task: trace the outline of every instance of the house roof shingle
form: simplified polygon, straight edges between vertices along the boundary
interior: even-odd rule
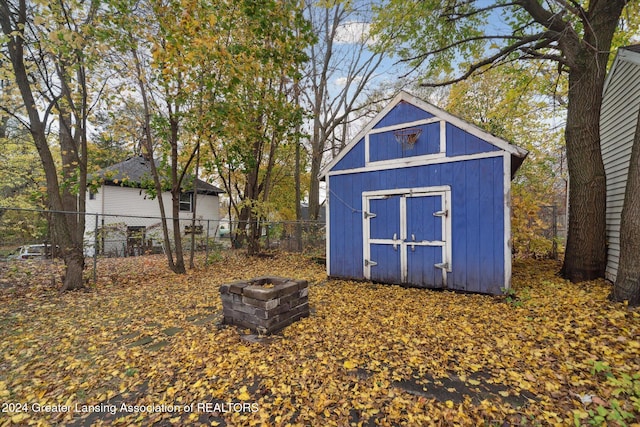
[[[103,179],[106,185],[121,185],[123,182],[130,186],[139,186],[145,181],[152,180],[151,165],[150,161],[141,156],[135,156],[127,159],[121,162],[107,167],[97,172],[94,176]],[[198,194],[220,194],[225,192],[223,190],[200,179],[196,179],[195,184]]]

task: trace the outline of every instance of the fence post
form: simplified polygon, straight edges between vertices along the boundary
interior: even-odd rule
[[[207,219],[207,228],[205,244],[205,265],[208,265],[208,258],[209,246],[210,226],[210,221],[211,220]]]
[[[97,282],[97,265],[98,231],[98,215],[96,212],[95,217],[94,242],[93,252],[93,278],[94,286]]]
[[[552,258],[555,260],[559,259],[558,258],[558,247],[557,242],[558,238],[557,233],[558,233],[557,226],[557,206],[554,204],[552,207],[552,219],[553,223],[552,228],[553,235],[552,246]]]

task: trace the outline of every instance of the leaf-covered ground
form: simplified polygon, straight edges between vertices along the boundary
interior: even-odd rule
[[[611,288],[604,281],[573,285],[553,275],[559,266],[550,262],[518,262],[513,270],[515,295],[496,297],[414,289],[359,282],[327,280],[323,267],[302,256],[278,255],[272,258],[250,258],[230,252],[213,264],[178,277],[167,272],[161,257],[100,261],[99,282],[85,291],[57,294],[50,277],[37,263],[4,266],[0,283],[0,403],[0,425],[153,425],[498,425],[544,425],[635,424],[640,418],[640,363],[640,311],[606,301]],[[221,304],[217,288],[223,283],[267,274],[306,279],[311,283],[309,294],[311,315],[265,340],[233,327],[221,327]]]

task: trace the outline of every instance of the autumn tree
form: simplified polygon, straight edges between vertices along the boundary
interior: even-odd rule
[[[33,145],[30,134],[15,119],[7,119],[0,135],[0,182],[0,241],[17,245],[38,240],[44,240],[49,238],[46,217],[39,210],[45,207],[41,189],[46,184],[37,151]]]
[[[294,83],[299,77],[301,65],[306,58],[303,49],[309,41],[308,27],[302,15],[301,4],[294,2],[247,2],[236,4],[236,8],[226,11],[231,20],[225,26],[229,35],[226,43],[217,45],[215,49],[220,51],[217,62],[213,64],[220,71],[217,84],[211,84],[205,94],[206,113],[201,124],[208,128],[207,146],[210,157],[209,168],[215,168],[230,198],[231,207],[235,212],[238,223],[234,238],[235,245],[247,243],[248,253],[258,253],[261,224],[267,217],[267,211],[279,166],[283,166],[282,159],[289,155],[300,137],[298,130],[303,117],[301,108],[295,103]]]
[[[132,103],[124,89],[125,96],[117,99],[118,108],[136,109],[140,143],[140,153],[150,160],[153,184],[146,190],[158,201],[168,264],[171,270],[177,273],[186,273],[180,222],[180,199],[183,191],[193,185],[192,168],[198,147],[193,145],[193,136],[183,130],[184,117],[194,116],[195,94],[193,84],[194,70],[212,75],[213,71],[204,70],[193,51],[199,47],[198,39],[207,37],[200,32],[210,21],[201,15],[207,6],[196,2],[182,2],[169,0],[158,2],[120,2],[113,6],[128,12],[115,15],[110,29],[103,34],[113,40],[113,61],[123,81],[123,87],[136,90],[140,103]],[[165,206],[161,193],[168,189],[171,194],[171,206]]]
[[[556,212],[563,212],[566,182],[562,134],[556,122],[559,114],[552,95],[561,98],[565,86],[551,77],[551,63],[539,61],[513,63],[468,78],[451,86],[446,109],[455,114],[504,139],[515,143],[529,152],[527,159],[519,169],[512,186],[512,245],[514,253],[523,256],[547,256],[553,253],[557,243],[549,234],[553,227],[553,222],[543,220],[544,211],[555,206]]]
[[[117,104],[104,102],[100,103],[96,112],[91,116],[91,122],[93,126],[88,149],[89,159],[89,171],[98,170],[123,161],[132,154],[140,156],[143,128],[140,124],[144,115],[139,101],[135,101],[128,97],[119,97]]]
[[[14,115],[30,132],[44,170],[46,181],[46,205],[53,210],[51,224],[56,243],[60,246],[66,267],[62,290],[76,289],[83,286],[82,276],[84,265],[83,240],[85,219],[83,215],[60,212],[84,212],[87,174],[87,120],[90,110],[90,98],[93,93],[89,78],[99,44],[92,39],[92,29],[100,10],[98,1],[89,2],[63,1],[53,3],[22,0],[1,0],[0,5],[0,24],[2,28],[3,52],[10,65],[11,79],[22,99],[22,110]],[[52,124],[58,133],[57,144],[52,143],[49,132]],[[53,152],[54,148],[59,148],[60,171]]]
[[[320,194],[319,174],[326,151],[331,149],[338,150],[346,145],[348,136],[347,129],[353,119],[352,114],[363,107],[367,89],[380,71],[381,65],[386,55],[381,51],[375,51],[371,48],[375,41],[369,31],[372,15],[370,1],[344,1],[339,0],[328,2],[307,2],[305,14],[311,24],[316,40],[309,48],[309,61],[301,83],[303,98],[311,110],[310,165],[309,212],[311,220],[319,218]]]
[[[413,66],[425,71],[425,85],[444,85],[463,80],[476,73],[518,60],[543,60],[556,62],[558,73],[566,73],[568,77],[567,118],[565,133],[568,169],[570,177],[568,237],[562,275],[573,281],[581,281],[603,276],[606,263],[605,222],[605,177],[599,142],[599,120],[603,86],[612,43],[626,6],[632,16],[639,4],[625,0],[595,1],[573,1],[553,0],[542,3],[536,0],[496,0],[491,2],[469,1],[417,1],[391,0],[380,6],[377,23],[378,31],[391,36],[392,44],[386,45]],[[459,69],[463,70],[456,77],[448,78],[446,74]]]

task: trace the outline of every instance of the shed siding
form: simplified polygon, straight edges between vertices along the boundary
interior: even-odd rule
[[[605,89],[601,114],[601,147],[606,175],[607,197],[606,220],[608,248],[608,259],[606,273],[607,280],[615,281],[618,267],[620,251],[620,223],[634,134],[640,101],[640,64],[618,58],[610,75]],[[624,53],[631,56],[635,53],[628,51]]]
[[[333,168],[333,170],[346,170],[365,166],[365,147],[364,138],[361,138],[355,145]]]
[[[478,292],[499,293],[505,285],[504,257],[511,254],[504,254],[504,224],[503,157],[497,157],[394,169],[331,176],[329,189],[331,201],[330,207],[331,235],[329,252],[331,256],[329,275],[338,277],[363,278],[362,192],[398,188],[431,187],[445,185],[451,185],[452,247],[452,271],[449,275],[448,287],[452,289]]]
[[[422,130],[422,132],[414,146],[410,148],[404,147],[395,139],[395,131],[386,131],[378,133],[373,133],[369,135],[369,161],[373,162],[411,157],[424,155],[435,154],[440,151],[440,124],[437,122],[424,125],[413,126]]]
[[[404,101],[401,101],[384,117],[373,127],[376,129],[395,125],[434,117],[433,115],[411,104]]]
[[[499,148],[451,124],[447,123],[446,129],[447,151],[447,156],[451,157],[453,156],[473,154],[495,151],[499,151]]]

